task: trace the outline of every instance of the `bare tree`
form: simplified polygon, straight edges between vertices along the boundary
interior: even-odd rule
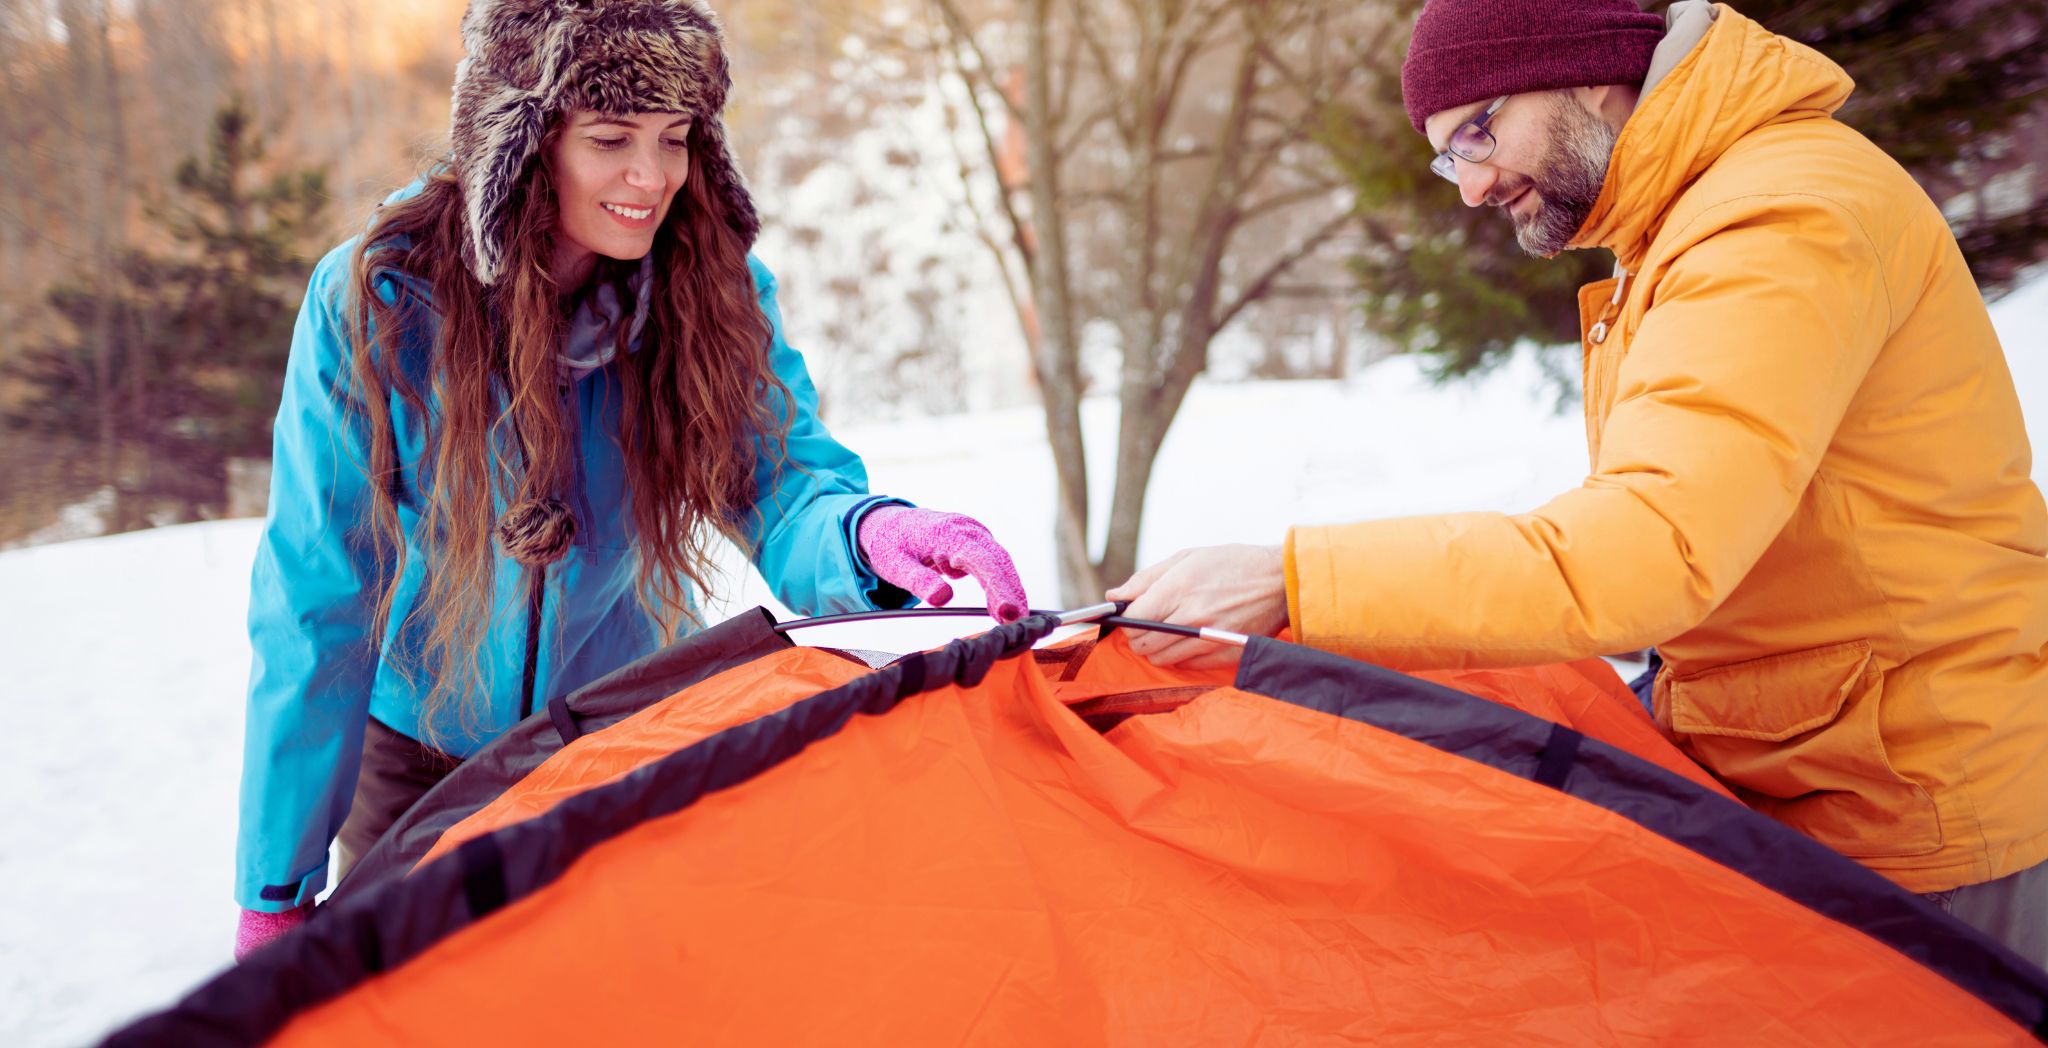
[[[223,0],[123,0],[128,19],[123,36],[131,42],[126,69],[131,92],[130,151],[136,157],[165,158],[188,155],[205,147],[213,111],[247,77],[241,76],[222,21],[232,13],[222,11]],[[145,201],[160,187],[162,172],[153,164],[143,163],[130,173],[132,194]]]
[[[19,104],[25,97],[25,83],[20,68],[25,47],[23,11],[12,7],[0,13],[0,97],[8,101],[0,107],[0,289],[17,286],[25,272],[29,234],[23,195],[33,181],[25,177],[29,167],[26,141],[29,136],[27,107]],[[8,341],[17,327],[21,313],[12,295],[0,293],[0,364],[10,355]]]
[[[1352,221],[1349,191],[1319,145],[1319,130],[1333,107],[1370,85],[1369,74],[1348,57],[1364,49],[1352,41],[1390,28],[1376,7],[1328,0],[1011,0],[969,9],[970,0],[931,0],[936,14],[933,46],[961,84],[998,187],[996,209],[1009,236],[987,241],[1026,274],[1030,303],[1020,305],[1058,472],[1057,536],[1065,601],[1088,601],[1134,570],[1146,491],[1158,451],[1194,379],[1208,367],[1212,344],[1245,311],[1274,296],[1292,270],[1323,253]],[[1116,333],[1121,420],[1106,540],[1098,557],[1086,542],[1091,511],[1080,412],[1085,386],[1083,334],[1093,326]],[[1025,149],[1021,177],[1004,177],[1018,166],[1005,150],[1006,135],[1021,125]],[[1022,91],[1004,90],[1011,70],[1021,74]]]
[[[91,279],[94,294],[104,302],[112,299],[107,292],[125,244],[127,203],[125,126],[117,61],[112,44],[112,17],[108,0],[63,0],[59,10],[69,50],[74,126],[85,162],[80,181],[91,206],[84,209],[91,236]],[[93,387],[96,391],[99,468],[102,484],[116,484],[119,470],[114,435],[119,396],[118,377],[112,373],[112,348],[118,316],[112,308],[100,308],[92,323]]]

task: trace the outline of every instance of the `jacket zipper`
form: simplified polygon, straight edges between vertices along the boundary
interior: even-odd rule
[[[535,709],[539,639],[543,623],[545,589],[549,566],[544,565],[529,570],[528,609],[522,677],[522,698],[519,717],[521,721],[531,716]],[[560,382],[558,391],[563,407],[571,412],[578,445],[572,459],[574,497],[579,536],[587,543],[589,536],[581,534],[582,529],[590,526],[591,517],[583,476],[581,443],[582,435],[580,412],[576,412],[572,385]]]
[[[519,718],[521,722],[532,715],[534,708],[539,640],[542,623],[545,588],[548,565],[529,567],[528,612],[526,627],[524,664],[522,679],[522,700]]]

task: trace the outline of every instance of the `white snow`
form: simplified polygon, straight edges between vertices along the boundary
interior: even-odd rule
[[[247,646],[243,630],[248,568],[259,524],[229,520],[0,553],[0,727],[0,900],[0,1043],[25,1046],[87,1042],[141,1011],[165,1006],[228,962],[235,908],[229,898]],[[1287,525],[1455,509],[1528,509],[1580,479],[1584,434],[1576,409],[1556,415],[1527,354],[1500,371],[1465,387],[1430,388],[1412,360],[1394,358],[1346,382],[1198,385],[1168,439],[1153,483],[1141,557],[1154,560],[1186,545],[1232,541],[1279,542]],[[1053,476],[1035,408],[844,429],[840,436],[868,459],[875,489],[980,517],[1010,546],[1040,607],[1056,604],[1050,534]],[[1993,307],[2039,449],[2048,447],[2048,280],[2039,280]],[[951,626],[835,627],[804,636],[810,642],[906,651],[975,628],[963,620]],[[1114,403],[1087,404],[1096,503],[1106,511]],[[762,602],[765,590],[749,572],[728,607]]]

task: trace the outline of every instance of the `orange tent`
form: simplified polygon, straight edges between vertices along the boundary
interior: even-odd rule
[[[760,614],[733,620],[569,698],[475,758],[420,803],[311,923],[109,1043],[979,1043],[1426,1043],[2030,1044],[2048,1028],[2048,976],[1871,872],[1733,801],[1629,715],[1632,696],[1599,664],[1421,680],[1283,642],[1255,640],[1236,674],[1163,671],[1133,657],[1117,635],[1024,654],[1053,624],[1041,616],[876,669],[838,652],[788,646]]]

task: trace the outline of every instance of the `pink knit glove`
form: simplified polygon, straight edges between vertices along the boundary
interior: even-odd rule
[[[234,957],[238,961],[305,922],[312,908],[310,904],[276,914],[245,909],[241,910],[236,933]]]
[[[865,513],[858,526],[858,541],[877,577],[905,589],[932,606],[944,606],[954,597],[947,579],[972,575],[983,588],[991,614],[1000,623],[1020,619],[1029,607],[1023,586],[1010,557],[984,525],[965,515],[899,506],[884,506]]]

